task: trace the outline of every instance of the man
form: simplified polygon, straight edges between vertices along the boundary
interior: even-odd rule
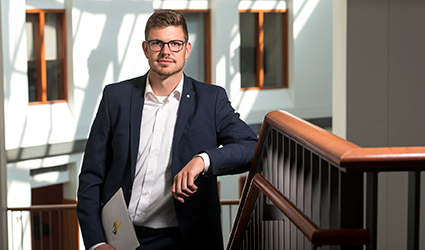
[[[180,13],[170,10],[161,10],[154,13],[149,19],[146,25],[143,49],[150,66],[149,74],[105,87],[96,117],[93,123],[87,144],[80,177],[77,211],[86,248],[99,250],[112,248],[106,244],[101,222],[101,208],[121,186],[130,216],[133,222],[142,249],[223,249],[223,244],[220,220],[220,207],[217,186],[217,175],[241,173],[248,170],[255,150],[257,138],[251,129],[241,120],[228,101],[225,91],[220,87],[199,82],[183,74],[184,63],[191,51],[191,45],[188,41],[188,32],[184,18]]]

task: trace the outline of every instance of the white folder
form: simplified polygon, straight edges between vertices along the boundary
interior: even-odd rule
[[[130,218],[125,202],[122,189],[121,187],[114,195],[105,205],[102,210],[102,223],[107,242],[112,247],[117,250],[133,250],[137,248],[139,244],[134,228],[133,224]]]

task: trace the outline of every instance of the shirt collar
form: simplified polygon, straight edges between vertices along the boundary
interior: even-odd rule
[[[146,77],[146,81],[145,94],[144,93],[145,98],[150,100],[153,101],[160,102],[157,97],[153,92],[151,85],[150,84],[149,77],[150,76]],[[180,101],[182,93],[184,80],[184,77],[182,77],[182,78],[176,87],[170,94],[166,99],[173,97],[177,99],[177,101]]]

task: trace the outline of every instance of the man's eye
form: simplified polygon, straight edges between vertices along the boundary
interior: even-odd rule
[[[181,42],[175,41],[174,41],[170,43],[174,46],[180,46],[181,44]]]
[[[162,44],[162,42],[158,41],[155,41],[151,42],[151,45],[157,46],[161,46]]]

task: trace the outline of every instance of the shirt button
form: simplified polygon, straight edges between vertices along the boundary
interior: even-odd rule
[[[148,175],[153,175],[153,171],[150,171],[149,170]]]
[[[145,191],[144,196],[148,196],[149,194],[150,193],[146,192]]]
[[[153,153],[157,154],[155,153],[157,153],[157,149],[153,149]]]

